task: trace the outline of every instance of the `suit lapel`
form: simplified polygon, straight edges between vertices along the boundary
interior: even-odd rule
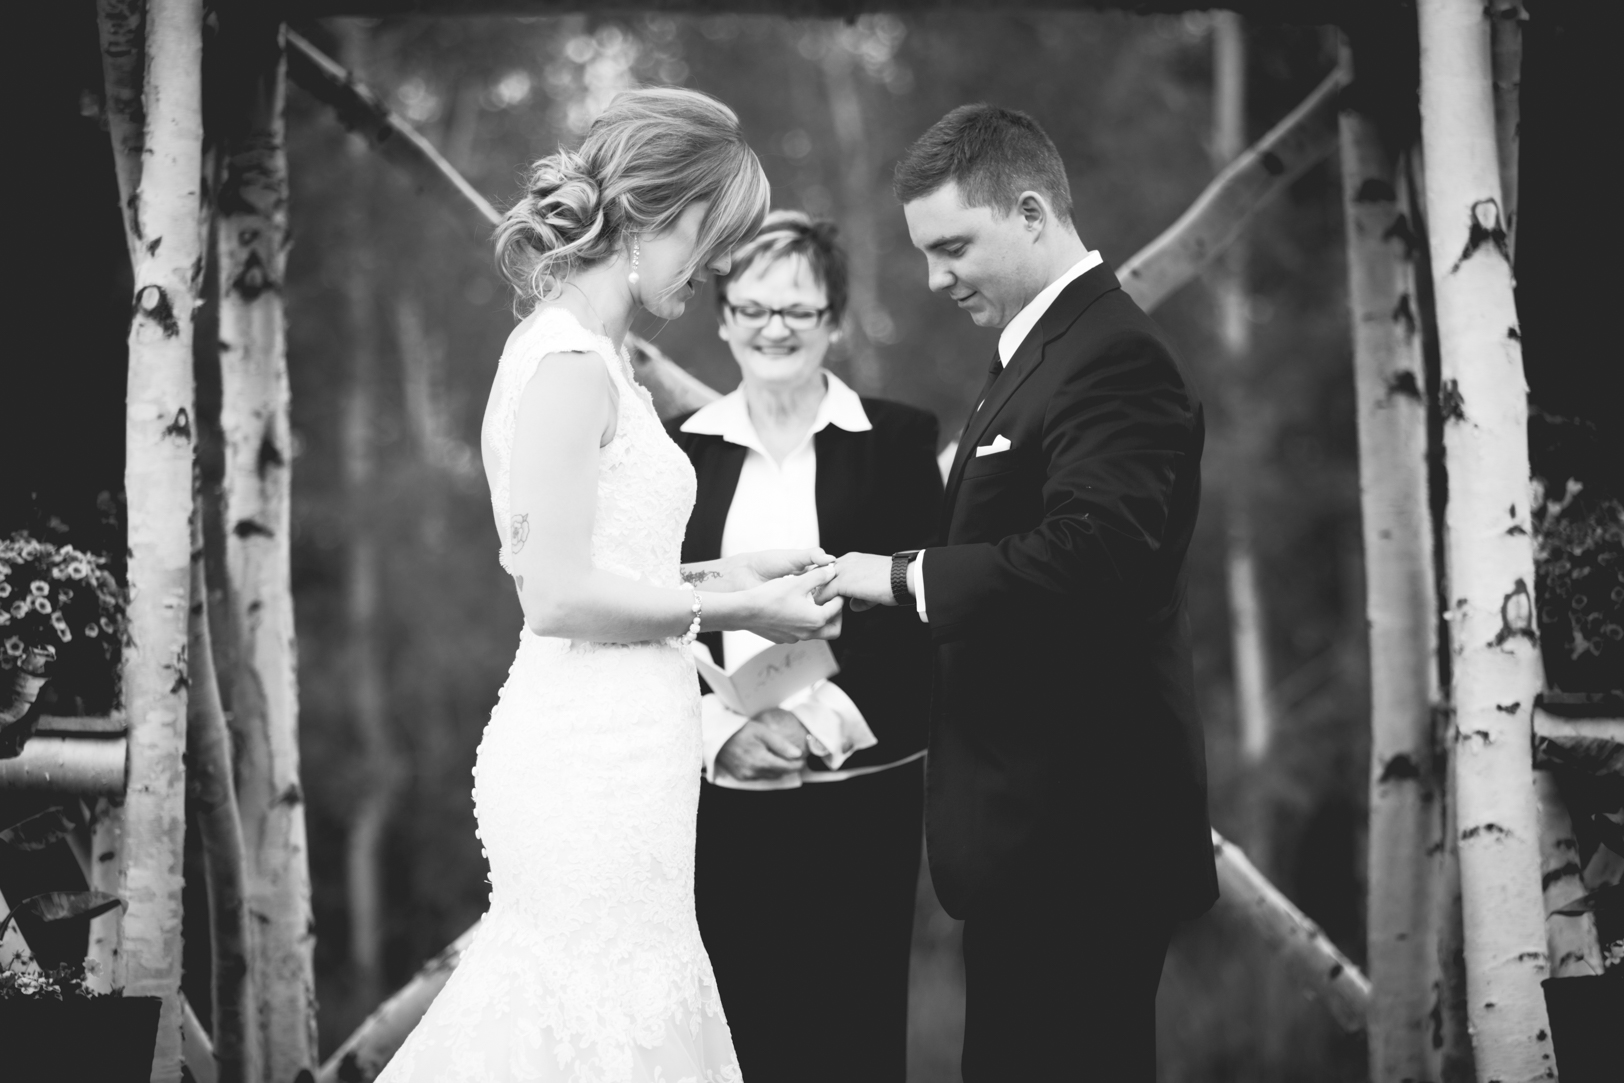
[[[856,525],[851,516],[863,502],[857,498],[864,489],[862,470],[862,453],[866,434],[849,432],[830,423],[813,436],[816,459],[815,499],[820,544],[827,552],[838,555],[851,549]]]
[[[1055,299],[1016,351],[965,428],[947,481],[942,530],[945,538],[966,464],[1000,412],[1024,382],[1042,363],[1047,343],[1063,334],[1099,297],[1121,286],[1108,264],[1101,264],[1070,283]]]
[[[684,549],[688,559],[694,562],[719,558],[725,524],[747,453],[747,448],[727,442],[719,437],[707,437],[709,447],[701,458],[696,471],[697,489],[695,505],[690,522],[689,535]]]
[[[962,434],[946,487],[947,507],[951,508],[969,458],[999,411],[1042,360],[1044,344],[1040,326],[1028,335],[988,390],[978,409],[972,414]]]

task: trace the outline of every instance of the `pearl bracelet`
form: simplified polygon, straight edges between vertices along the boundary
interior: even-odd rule
[[[690,583],[690,588],[693,594],[693,602],[691,608],[692,620],[687,630],[680,640],[680,645],[685,647],[690,645],[695,641],[700,630],[702,605],[700,591]]]

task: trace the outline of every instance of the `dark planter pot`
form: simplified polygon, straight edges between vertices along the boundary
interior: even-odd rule
[[[0,1061],[6,1083],[62,1083],[93,1080],[99,1083],[147,1083],[150,1075],[161,1003],[157,997],[102,997],[91,999],[52,1000],[33,998],[0,1000]]]
[[[1619,1028],[1624,1022],[1624,971],[1614,971],[1604,976],[1584,976],[1548,979],[1542,983],[1552,1029],[1558,1075],[1563,1083],[1616,1083],[1624,1069],[1624,1057],[1618,1041]]]

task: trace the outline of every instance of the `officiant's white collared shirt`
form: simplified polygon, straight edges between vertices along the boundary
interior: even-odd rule
[[[768,549],[817,547],[820,543],[815,494],[816,474],[815,435],[831,424],[852,433],[873,429],[857,393],[832,373],[825,372],[826,391],[805,438],[778,463],[766,450],[750,418],[743,386],[700,409],[682,425],[682,431],[716,436],[748,450],[721,536],[721,557]],[[722,632],[725,667],[730,670],[772,644],[767,639],[743,630]]]
[[[698,410],[681,427],[684,432],[717,436],[747,450],[721,538],[721,557],[768,549],[818,547],[820,540],[815,494],[816,478],[815,435],[831,424],[852,433],[873,429],[857,393],[832,373],[825,372],[826,390],[804,439],[778,463],[766,450],[749,415],[743,386]],[[725,667],[730,670],[770,645],[769,641],[748,631],[722,632]]]
[[[1006,367],[1011,359],[1061,292],[1076,279],[1104,262],[1098,250],[1088,250],[1083,257],[1041,291],[1009,321],[999,337],[997,349],[1001,364]],[[915,596],[918,615],[922,621],[928,621],[924,588],[923,565],[926,554],[922,553],[908,568],[909,586]]]
[[[816,547],[821,545],[816,503],[816,470],[815,435],[831,424],[853,433],[873,429],[857,393],[832,373],[825,371],[826,391],[805,437],[779,463],[767,452],[751,419],[743,386],[700,409],[681,426],[683,432],[717,436],[747,450],[723,529],[720,557],[761,550]],[[709,703],[705,712],[704,740],[707,777],[716,782],[714,762],[722,746],[746,720]],[[868,728],[856,706],[836,687],[816,690],[807,703],[799,703],[791,710],[806,723],[804,712],[816,710],[852,716],[851,724]],[[730,672],[772,643],[750,631],[723,631],[723,663]],[[799,785],[801,778],[796,776],[774,785],[735,784],[747,788],[777,788],[781,785]]]

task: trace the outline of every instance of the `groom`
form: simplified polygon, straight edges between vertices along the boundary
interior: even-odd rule
[[[1025,114],[978,104],[952,110],[907,150],[894,171],[912,242],[926,255],[930,289],[947,295],[980,326],[1003,328],[986,382],[966,426],[947,483],[939,547],[894,555],[846,554],[830,589],[864,605],[907,604],[928,624],[936,651],[927,786],[928,857],[936,891],[949,914],[963,918],[967,997],[963,1068],[965,1082],[1042,1080],[1151,1081],[1155,1076],[1154,996],[1174,923],[1205,911],[1217,894],[1207,815],[1202,731],[1193,698],[1184,562],[1198,511],[1203,411],[1163,333],[1121,289],[1111,269],[1078,238],[1064,165],[1048,136]]]

